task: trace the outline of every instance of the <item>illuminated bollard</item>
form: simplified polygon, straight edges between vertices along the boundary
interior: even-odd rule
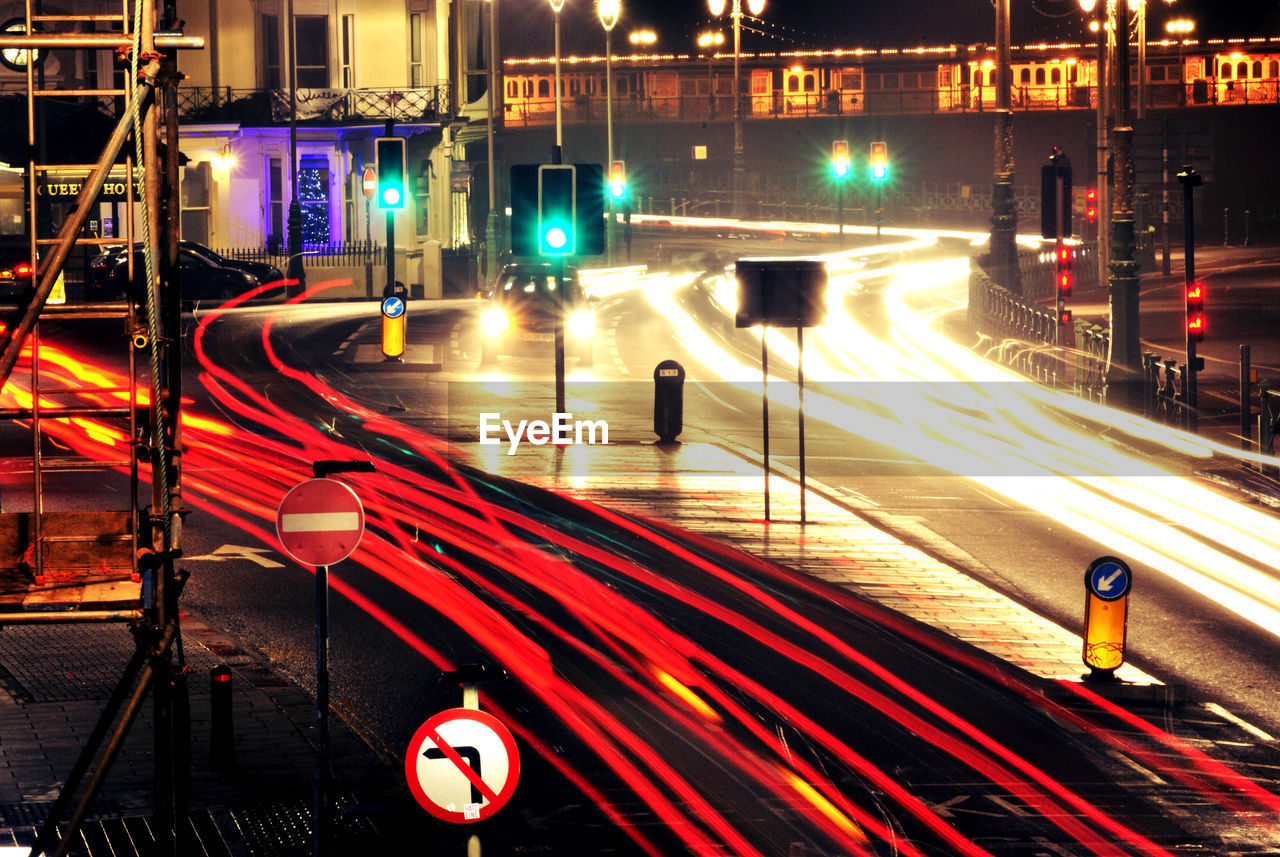
[[[1092,678],[1111,679],[1124,660],[1127,625],[1127,599],[1132,583],[1132,573],[1127,564],[1118,558],[1107,556],[1093,561],[1085,574],[1086,597],[1083,660],[1090,669]]]
[[[407,304],[406,299],[406,291],[402,283],[397,282],[394,288],[389,287],[383,291],[385,295],[381,303],[381,349],[385,359],[389,361],[401,361],[405,350],[405,333]]]

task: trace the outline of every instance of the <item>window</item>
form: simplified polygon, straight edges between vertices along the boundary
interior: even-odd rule
[[[1149,80],[1154,83],[1164,82],[1166,78],[1166,69],[1162,66],[1153,66],[1149,68]]]
[[[519,85],[517,81],[507,80],[507,98],[517,98],[519,93]]]
[[[326,243],[330,242],[329,221],[329,170],[327,161],[324,157],[303,156],[298,174],[298,198],[302,215],[302,241],[307,244]]]
[[[1046,75],[1044,67],[1040,67],[1035,70],[1035,81],[1036,85],[1043,86],[1046,82]]]
[[[342,15],[342,30],[340,50],[340,57],[342,88],[354,88],[353,56],[355,39],[354,29],[355,25],[355,15]]]
[[[261,30],[263,67],[263,83],[268,88],[282,88],[281,78],[280,41],[279,21],[277,16],[263,14],[261,18]]]
[[[1273,60],[1269,62],[1268,71],[1268,78],[1274,78],[1280,77],[1280,62]]]
[[[285,234],[283,212],[283,171],[281,158],[270,158],[269,163],[269,228],[268,247],[278,252],[283,242]]]
[[[209,195],[211,171],[209,162],[190,163],[184,168],[180,185],[181,209],[181,234],[184,239],[205,244],[209,244],[209,224],[210,204]]]
[[[1055,86],[1062,84],[1062,69],[1059,67],[1055,67],[1051,69],[1050,78],[1050,83]]]
[[[1031,80],[1031,74],[1029,68],[1024,68],[1020,70],[1019,77],[1019,83],[1025,85],[1030,84]]]
[[[296,83],[299,88],[326,88],[330,86],[328,20],[326,16],[297,16],[295,25],[296,47]]]
[[[412,88],[420,88],[424,86],[423,53],[421,32],[423,15],[419,13],[411,13],[409,17],[409,83]]]
[[[1252,76],[1254,79],[1258,79],[1262,78],[1262,65],[1261,61],[1255,61],[1252,65]]]
[[[628,78],[624,76],[621,76],[615,79],[615,95],[626,95],[628,92]]]
[[[841,88],[845,90],[860,90],[862,87],[862,73],[860,69],[848,68],[842,70],[841,75]]]
[[[786,87],[788,93],[793,93],[799,91],[799,76],[795,74],[787,75]]]
[[[538,98],[550,98],[550,82],[546,79],[540,79],[538,82]]]
[[[1236,77],[1242,80],[1247,78],[1248,74],[1248,64],[1242,61],[1238,63],[1236,70]]]
[[[1221,68],[1220,76],[1225,80],[1230,80],[1232,77],[1232,65],[1228,62],[1223,62]]]
[[[815,91],[816,85],[815,75],[809,74],[804,76],[803,80],[804,90],[807,93],[811,93]]]

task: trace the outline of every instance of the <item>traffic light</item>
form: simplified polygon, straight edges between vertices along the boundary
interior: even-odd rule
[[[553,165],[517,164],[510,169],[511,251],[514,256],[542,256],[599,255],[604,252],[605,220],[604,216],[605,186],[604,172],[600,164]]]
[[[870,143],[870,169],[871,177],[874,181],[881,182],[888,178],[889,166],[886,142],[878,142]]]
[[[573,165],[541,165],[538,172],[538,254],[544,256],[569,256],[575,254],[576,188],[576,171]]]
[[[375,140],[375,147],[377,167],[377,195],[378,207],[386,209],[404,209],[407,194],[406,173],[406,146],[405,139],[401,137],[380,137]]]
[[[1055,251],[1055,279],[1057,287],[1057,292],[1060,297],[1066,298],[1071,296],[1074,282],[1074,276],[1072,268],[1073,256],[1072,247],[1064,244],[1057,247]]]
[[[612,200],[618,202],[625,200],[627,193],[625,160],[615,160],[611,162],[609,181],[609,193]]]
[[[1070,236],[1072,232],[1072,169],[1069,159],[1055,146],[1048,163],[1041,167],[1041,237],[1048,239],[1057,239]]]
[[[1186,328],[1188,342],[1198,343],[1203,341],[1206,328],[1206,319],[1203,311],[1204,305],[1204,283],[1197,282],[1186,286]]]
[[[1096,188],[1091,187],[1086,190],[1085,199],[1085,208],[1084,215],[1088,224],[1092,225],[1096,223],[1098,216],[1098,196]]]
[[[850,170],[850,163],[847,140],[842,139],[833,141],[832,152],[832,162],[833,174],[837,180],[843,180],[848,177]]]
[[[1071,309],[1064,309],[1059,312],[1059,316],[1058,320],[1060,325],[1069,326],[1072,324],[1073,316]]]

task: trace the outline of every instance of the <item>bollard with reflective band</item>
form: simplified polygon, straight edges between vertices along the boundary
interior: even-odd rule
[[[1111,678],[1124,661],[1127,626],[1127,599],[1132,583],[1132,573],[1126,563],[1115,557],[1106,556],[1093,561],[1085,574],[1086,597],[1083,660],[1097,678]]]
[[[398,360],[402,358],[405,348],[405,322],[406,306],[404,298],[398,295],[393,295],[383,299],[381,304],[382,326],[381,350],[387,360]]]

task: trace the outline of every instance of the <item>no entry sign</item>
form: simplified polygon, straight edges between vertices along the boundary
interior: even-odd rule
[[[295,560],[303,565],[326,566],[339,562],[351,554],[359,542],[364,530],[364,512],[359,498],[348,485],[331,479],[319,478],[300,483],[288,492],[278,507],[276,526],[278,538],[284,551]]]
[[[520,765],[516,744],[510,733],[502,723],[487,713],[473,709],[455,708],[433,715],[417,731],[411,740],[405,762],[406,777],[411,792],[420,805],[436,818],[455,823],[472,823],[490,817],[509,801],[518,780]]]

